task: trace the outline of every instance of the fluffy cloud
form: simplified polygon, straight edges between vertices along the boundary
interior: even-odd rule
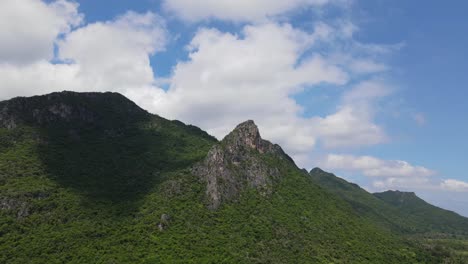
[[[452,179],[445,179],[440,185],[441,188],[445,190],[451,191],[462,192],[468,192],[468,183],[463,181]]]
[[[304,109],[292,98],[305,90],[322,83],[338,86],[346,85],[350,79],[350,73],[355,72],[356,63],[374,60],[361,57],[355,59],[349,54],[344,61],[313,50],[317,47],[332,46],[331,54],[335,47],[352,45],[352,31],[349,23],[340,23],[336,28],[322,23],[317,23],[312,33],[299,30],[288,24],[268,23],[264,24],[250,25],[245,26],[240,34],[223,33],[215,29],[200,29],[194,37],[188,47],[189,51],[188,60],[179,63],[175,66],[168,90],[146,88],[145,95],[127,94],[145,108],[166,117],[178,119],[200,126],[219,138],[223,137],[237,124],[247,119],[253,119],[257,122],[264,137],[283,146],[301,166],[310,166],[309,153],[316,143],[321,142],[326,148],[349,147],[378,144],[383,142],[388,138],[382,128],[374,122],[376,112],[374,107],[380,99],[390,94],[391,90],[383,80],[376,78],[359,82],[349,91],[345,93],[336,112],[324,117],[306,117],[302,115]],[[371,73],[369,67],[361,72]]]
[[[62,0],[46,3],[39,0],[2,0],[0,3],[0,63],[17,64],[26,64],[42,60],[49,60],[53,58],[54,52],[54,44],[59,34],[63,34],[69,32],[72,27],[79,25],[82,21],[82,17],[77,10],[78,5],[73,2]]]
[[[374,61],[370,60],[363,59],[361,60],[352,60],[350,64],[351,70],[355,73],[359,74],[372,73],[376,73],[380,72],[385,71],[388,69],[386,65],[381,63],[378,63]]]
[[[129,12],[112,21],[94,23],[77,29],[65,35],[62,39],[50,42],[48,48],[53,50],[54,42],[58,45],[59,55],[58,59],[65,62],[61,63],[52,63],[45,58],[23,65],[17,65],[9,63],[0,63],[0,80],[3,86],[9,88],[0,90],[0,98],[8,98],[14,96],[40,94],[63,90],[86,91],[117,91],[125,94],[131,91],[135,93],[139,90],[144,90],[154,82],[153,72],[149,60],[149,55],[164,48],[166,36],[164,25],[161,18],[152,13],[140,14]],[[27,49],[34,49],[35,43],[29,43]],[[46,11],[43,16],[49,15]]]
[[[295,29],[287,24],[268,23],[267,24],[245,27],[241,36],[210,29],[201,29],[193,39],[189,46],[190,52],[188,61],[178,63],[175,68],[168,91],[141,102],[145,107],[170,118],[177,118],[207,129],[211,133],[221,138],[238,123],[247,119],[254,119],[258,124],[264,137],[281,144],[293,155],[298,156],[311,150],[315,142],[314,120],[301,117],[302,108],[290,96],[301,91],[307,86],[325,83],[340,85],[348,81],[348,74],[340,68],[327,62],[321,55],[315,54],[302,58],[306,50],[325,37],[321,27],[311,34]]]
[[[76,30],[67,35],[64,40],[59,42],[59,59],[70,61],[79,67],[77,76],[87,89],[100,90],[113,90],[124,92],[131,88],[137,89],[151,84],[154,80],[153,72],[150,66],[149,56],[165,48],[166,40],[165,27],[162,18],[150,12],[143,14],[128,12],[112,21],[103,23],[97,22]]]
[[[11,65],[7,64],[0,64],[0,82],[4,88],[0,89],[0,99],[7,99],[16,96],[29,96],[64,90],[73,90],[80,91],[79,87],[80,85],[76,79],[79,68],[75,65],[60,64],[54,65],[47,61],[43,60],[22,66]]]
[[[222,20],[239,21],[256,21],[281,14],[292,10],[314,6],[322,6],[332,1],[328,0],[291,0],[287,1],[273,0],[239,0],[235,1],[227,0],[202,0],[198,1],[184,0],[165,0],[163,5],[165,9],[175,14],[185,20],[192,21],[214,18]]]
[[[433,170],[420,166],[413,165],[405,161],[397,160],[384,160],[369,156],[361,156],[345,155],[329,154],[320,161],[320,166],[330,170],[336,170],[344,172],[356,172],[365,176],[371,181],[368,187],[371,191],[382,191],[390,189],[413,191],[429,194],[428,197],[431,202],[438,201],[433,197],[446,196],[445,193],[468,192],[468,183],[459,180],[451,179],[440,180],[434,177],[437,173]],[[450,208],[447,204],[443,204],[446,208]]]
[[[321,140],[329,147],[363,144],[367,145],[382,142],[384,133],[373,122],[373,115],[370,102],[380,95],[371,95],[380,88],[376,84],[368,91],[370,95],[363,99],[347,94],[337,112],[323,118],[302,116],[303,108],[292,97],[314,85],[325,83],[339,86],[347,84],[359,61],[374,61],[363,58],[355,59],[349,54],[345,60],[333,59],[323,52],[324,45],[336,47],[351,39],[356,27],[349,23],[340,23],[335,27],[319,22],[311,33],[296,29],[290,25],[270,22],[245,26],[240,34],[225,33],[211,28],[199,29],[188,46],[188,60],[179,62],[170,77],[168,91],[157,87],[149,59],[154,53],[164,49],[167,37],[163,19],[152,13],[140,14],[129,12],[111,21],[93,23],[69,31],[73,23],[69,21],[68,27],[55,32],[48,44],[50,51],[57,45],[57,63],[52,63],[47,55],[26,65],[0,64],[0,79],[7,88],[0,91],[0,99],[21,95],[40,94],[60,90],[91,91],[116,91],[122,93],[148,110],[166,117],[177,119],[200,126],[221,139],[238,123],[248,119],[256,119],[264,137],[280,144],[302,165],[307,165],[309,153],[317,141]],[[48,5],[65,5],[69,2],[58,1]],[[364,82],[352,90],[359,90],[363,86],[372,86]],[[69,17],[82,17],[74,10]],[[363,72],[369,72],[371,67],[363,67]],[[44,10],[42,16],[49,15]],[[315,46],[320,52],[314,51]]]
[[[416,177],[400,178],[391,177],[380,180],[373,181],[372,184],[373,188],[380,190],[387,190],[391,189],[404,190],[434,190],[436,189],[434,184],[426,177]]]
[[[321,165],[328,169],[332,169],[350,171],[357,171],[368,177],[381,177],[395,179],[393,178],[423,178],[435,175],[436,172],[421,166],[414,166],[405,161],[397,160],[384,160],[369,156],[360,156],[346,155],[328,154],[321,163]],[[394,181],[396,180],[389,180]]]
[[[384,142],[387,138],[382,128],[374,123],[371,117],[371,113],[367,112],[367,110],[359,109],[351,105],[347,105],[339,109],[339,111],[323,118],[318,118],[314,120],[315,128],[325,148],[355,147],[360,146],[373,145]]]
[[[167,37],[165,26],[162,18],[152,13],[140,14],[129,12],[111,21],[93,23],[73,29],[83,18],[77,12],[75,4],[61,0],[48,4],[38,1],[34,2],[50,9],[37,9],[35,16],[41,17],[50,16],[50,10],[61,10],[62,22],[48,39],[46,50],[53,50],[57,47],[57,55],[52,63],[50,53],[39,57],[29,56],[28,64],[11,64],[4,58],[0,64],[0,80],[7,89],[0,90],[0,98],[8,98],[13,96],[39,94],[61,90],[88,91],[118,91],[150,111],[168,117],[195,124],[221,138],[238,123],[248,119],[256,120],[264,137],[280,144],[293,156],[300,165],[308,165],[309,153],[318,140],[329,148],[376,144],[385,141],[383,129],[374,123],[374,102],[388,93],[381,80],[363,81],[346,94],[336,112],[324,117],[303,117],[304,109],[293,98],[304,90],[323,83],[338,86],[346,85],[357,72],[368,74],[378,72],[380,65],[371,57],[359,51],[359,58],[354,58],[352,49],[347,56],[335,56],[347,51],[341,47],[357,46],[352,37],[357,27],[350,23],[341,22],[333,26],[318,22],[311,33],[297,29],[288,24],[269,22],[245,26],[239,34],[225,33],[212,28],[203,28],[197,32],[188,47],[188,59],[177,63],[169,79],[169,89],[158,89],[149,59],[155,53],[164,49]],[[19,24],[30,19],[25,16],[17,16],[16,20]],[[34,49],[35,43],[31,42],[24,49]]]
[[[343,45],[352,35],[349,24],[342,23],[337,27],[332,27],[323,23],[317,23],[313,32],[309,33],[293,28],[290,24],[269,23],[245,26],[240,35],[224,33],[214,29],[202,29],[198,31],[189,46],[189,60],[176,64],[168,91],[148,89],[146,94],[137,100],[144,107],[169,118],[176,118],[200,126],[219,138],[223,137],[238,123],[248,119],[256,120],[264,137],[280,144],[303,166],[309,166],[309,153],[318,140],[328,148],[370,145],[381,143],[387,138],[382,128],[374,123],[374,105],[381,98],[388,95],[391,91],[382,80],[376,79],[360,82],[343,96],[342,102],[336,112],[324,117],[306,117],[302,116],[303,108],[292,97],[306,89],[322,83],[338,86],[348,84],[354,63],[363,59],[354,59],[349,55],[346,60],[330,59],[321,53],[313,51],[315,47],[327,45],[336,46]]]
[[[368,80],[358,84],[352,89],[344,94],[341,105],[338,108],[337,112],[323,118],[316,118],[314,121],[318,135],[326,148],[349,147],[358,146],[373,145],[381,143],[386,141],[387,137],[383,129],[374,122],[375,110],[375,105],[376,101],[390,94],[392,90],[381,80]]]
[[[447,179],[440,182],[435,179],[431,179],[427,177],[403,177],[393,178],[387,178],[373,181],[371,189],[375,191],[381,191],[390,189],[394,189],[406,191],[416,191],[419,196],[430,203],[440,207],[458,212],[468,217],[468,197],[465,192],[468,192],[468,183],[459,180],[451,179]]]
[[[326,169],[347,172],[356,172],[365,176],[369,177],[371,186],[370,189],[374,191],[381,191],[390,189],[407,190],[422,192],[430,192],[435,196],[439,196],[449,192],[468,192],[468,183],[466,182],[454,179],[446,179],[442,180],[432,177],[438,173],[430,169],[420,166],[413,165],[405,161],[397,160],[384,160],[369,156],[360,156],[346,155],[330,154],[321,159],[319,165]]]

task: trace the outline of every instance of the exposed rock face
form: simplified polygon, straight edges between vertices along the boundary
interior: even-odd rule
[[[30,212],[30,210],[29,206],[26,202],[11,198],[12,199],[3,198],[1,199],[0,200],[0,210],[4,210],[11,211],[15,213],[18,219],[23,218],[29,216]]]
[[[41,127],[58,124],[63,125],[79,126],[83,124],[90,125],[102,124],[100,122],[127,122],[136,117],[137,119],[149,115],[148,113],[120,94],[114,93],[88,93],[60,92],[41,96],[27,97],[19,97],[9,100],[0,102],[0,128],[12,129],[20,125],[41,126]],[[109,117],[109,113],[112,119],[104,121],[103,116]]]
[[[166,214],[162,214],[161,217],[160,221],[157,226],[160,231],[164,231],[169,225],[169,223],[171,219],[171,217],[170,216]]]
[[[291,158],[285,154],[279,146],[262,139],[258,129],[254,122],[250,120],[239,125],[218,144],[211,149],[204,161],[196,165],[193,169],[193,173],[201,178],[206,184],[206,194],[209,202],[208,207],[211,209],[216,209],[220,206],[222,202],[236,199],[242,191],[249,187],[257,189],[263,195],[267,195],[271,193],[273,180],[279,176],[279,169],[264,162],[259,155],[268,154],[293,162]]]
[[[49,194],[44,192],[35,192],[31,193],[26,193],[21,196],[13,197],[0,197],[0,211],[3,210],[15,215],[17,219],[21,219],[29,216],[32,210],[31,201],[36,200],[41,200],[49,197]]]

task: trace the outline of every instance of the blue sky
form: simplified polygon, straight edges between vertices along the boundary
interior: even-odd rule
[[[468,139],[467,105],[468,63],[468,19],[465,14],[468,4],[463,1],[413,1],[367,0],[219,1],[202,0],[197,2],[185,0],[162,1],[150,0],[139,1],[49,0],[26,0],[19,3],[9,0],[0,3],[0,17],[10,16],[0,28],[0,80],[10,88],[0,90],[0,99],[65,90],[88,91],[114,91],[122,93],[149,111],[168,118],[194,124],[221,138],[238,123],[247,119],[255,119],[265,138],[281,144],[300,166],[308,168],[319,166],[357,183],[370,191],[393,189],[413,191],[432,203],[468,216]]]

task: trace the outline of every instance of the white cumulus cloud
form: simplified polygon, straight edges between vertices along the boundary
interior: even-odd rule
[[[338,85],[346,83],[348,79],[347,73],[340,68],[330,63],[319,54],[311,55],[299,61],[305,50],[324,37],[320,30],[311,34],[298,30],[287,24],[269,23],[255,26],[246,26],[241,35],[227,34],[214,29],[200,29],[189,45],[189,60],[176,64],[168,91],[157,95],[142,102],[145,107],[170,118],[176,118],[201,126],[220,138],[227,134],[236,124],[247,119],[254,119],[260,127],[263,136],[275,142],[281,143],[292,155],[303,154],[311,149],[315,142],[315,134],[312,119],[300,117],[302,107],[290,96],[301,91],[305,86],[326,83]]]
[[[461,192],[468,192],[468,183],[463,181],[452,179],[445,179],[440,185],[441,188],[445,190]]]
[[[73,26],[77,26],[82,22],[83,16],[78,13],[78,6],[75,2],[63,0],[59,0],[48,3],[38,0],[2,0],[0,3],[0,64],[26,64],[42,60],[49,60],[53,58],[54,54],[54,44],[59,34],[63,34],[69,32]]]
[[[322,6],[330,2],[330,0],[291,0],[287,1],[277,0],[239,0],[235,1],[227,0],[201,0],[197,1],[185,0],[165,0],[162,5],[169,11],[181,18],[188,21],[195,21],[214,18],[217,19],[239,22],[254,21],[258,21],[290,11],[303,8],[315,7]]]
[[[76,3],[63,0],[50,2],[26,0],[31,6],[4,4],[3,12],[15,14],[16,24],[29,24],[28,8],[37,6],[34,16],[45,20],[56,17],[44,27],[52,29],[43,42],[33,39],[17,46],[20,51],[34,50],[37,41],[43,44],[43,51],[36,54],[10,52],[7,57],[0,57],[0,81],[5,88],[0,89],[0,98],[5,99],[15,96],[25,96],[64,90],[85,91],[113,91],[120,92],[151,112],[197,125],[219,138],[223,137],[237,124],[247,119],[254,119],[258,124],[264,137],[283,146],[301,166],[309,165],[309,153],[318,141],[328,148],[357,146],[378,144],[387,140],[384,131],[375,121],[375,103],[389,92],[383,81],[375,79],[360,82],[347,92],[334,113],[321,117],[303,115],[305,109],[294,98],[306,89],[322,84],[346,87],[350,81],[361,73],[369,74],[381,71],[383,66],[375,61],[375,56],[359,51],[359,56],[354,56],[353,49],[348,47],[359,46],[352,38],[357,28],[354,24],[342,21],[333,25],[317,22],[311,31],[300,30],[287,23],[280,23],[269,21],[244,26],[239,33],[226,33],[213,28],[202,28],[197,31],[187,48],[188,58],[176,64],[171,75],[167,78],[168,90],[159,88],[150,63],[150,57],[166,48],[168,34],[163,18],[151,12],[143,13],[128,12],[112,20],[82,25],[83,15],[78,13]],[[31,31],[23,34],[29,37],[42,36],[42,27],[30,27]],[[1,35],[15,28],[11,25],[1,29]],[[344,51],[349,51],[347,56],[339,58]],[[53,51],[55,47],[57,51],[55,58]],[[279,5],[290,6],[286,2]]]
[[[398,178],[422,178],[432,176],[436,174],[436,172],[421,166],[415,166],[405,161],[397,160],[384,160],[369,156],[358,156],[348,155],[330,154],[325,157],[321,163],[321,165],[328,169],[332,169],[350,171],[357,171],[368,177]]]
[[[54,43],[58,44],[59,58],[65,63],[53,63],[45,58],[25,64],[12,64],[0,59],[0,81],[4,88],[0,89],[0,97],[5,99],[15,96],[26,96],[64,90],[85,91],[115,91],[123,93],[142,91],[151,86],[154,81],[154,76],[148,57],[155,52],[163,49],[166,42],[166,33],[162,18],[152,13],[138,14],[131,11],[111,21],[92,23],[74,30],[66,34],[62,39],[58,39],[49,43],[49,49],[53,50]],[[35,43],[29,43],[27,49],[34,49]],[[44,16],[49,15],[45,11]]]
[[[392,89],[381,80],[376,79],[364,81],[359,83],[343,95],[342,101],[336,113],[327,116],[323,118],[319,117],[314,120],[318,135],[326,148],[349,147],[373,145],[385,142],[388,137],[385,133],[383,128],[375,123],[374,119],[376,114],[375,105],[378,100],[390,94]]]
[[[77,77],[85,89],[102,90],[113,90],[123,92],[131,88],[135,89],[151,85],[154,80],[153,72],[150,65],[149,56],[163,49],[166,44],[166,32],[162,18],[150,12],[142,14],[129,12],[109,22],[97,22],[78,29],[67,35],[64,40],[59,42],[59,59],[69,60],[78,67]]]

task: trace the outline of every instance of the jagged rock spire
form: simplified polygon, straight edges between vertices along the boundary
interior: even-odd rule
[[[248,120],[236,126],[237,127],[222,140],[227,143],[238,147],[245,146],[256,149],[261,145],[262,138],[261,137],[257,126],[253,120]]]
[[[206,191],[209,209],[216,209],[220,206],[222,202],[236,199],[241,191],[249,187],[255,188],[263,195],[268,195],[271,191],[273,180],[279,176],[279,169],[270,165],[265,163],[260,154],[269,154],[281,159],[285,159],[294,164],[291,158],[285,154],[279,146],[262,139],[258,128],[251,119],[240,124],[218,144],[211,149],[204,161],[194,167],[193,173],[201,178],[207,184]]]

